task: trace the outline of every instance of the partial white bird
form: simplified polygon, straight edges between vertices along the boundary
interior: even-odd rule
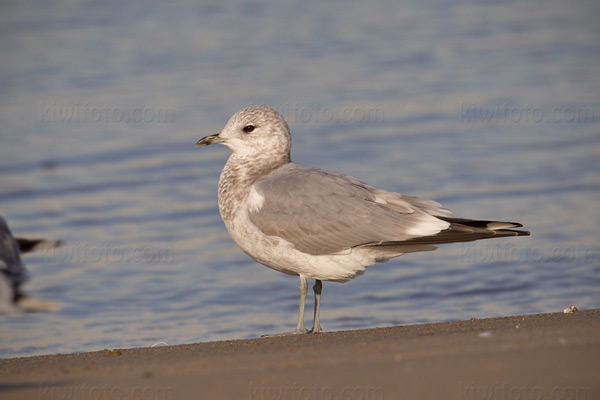
[[[41,239],[34,239],[14,238],[4,218],[0,215],[0,313],[12,312],[24,310],[29,311],[39,311],[54,310],[57,306],[50,302],[38,299],[31,298],[24,294],[21,288],[22,284],[28,279],[28,273],[20,257],[21,253],[25,253],[60,246],[64,243],[60,241],[52,241]]]
[[[277,111],[267,106],[255,106],[241,110],[233,116],[219,134],[206,136],[197,142],[196,147],[219,143],[233,150],[221,174],[218,189],[218,205],[222,218],[231,237],[251,258],[268,267],[287,274],[299,276],[301,294],[298,320],[295,333],[304,333],[304,310],[308,284],[307,279],[314,279],[315,304],[313,326],[309,332],[317,333],[322,331],[319,319],[322,280],[344,282],[363,273],[367,266],[411,252],[434,250],[438,244],[511,236],[527,236],[530,232],[511,229],[523,226],[513,222],[475,220],[449,217],[451,212],[437,202],[374,188],[355,178],[335,172],[301,165],[292,162],[290,157],[291,137],[287,123]]]

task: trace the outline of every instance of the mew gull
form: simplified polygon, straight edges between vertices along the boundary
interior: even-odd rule
[[[317,333],[322,331],[319,321],[320,300],[322,281],[344,282],[364,272],[366,267],[410,252],[433,250],[436,244],[471,241],[489,238],[511,236],[527,236],[529,232],[510,229],[520,227],[519,223],[496,221],[485,221],[449,217],[450,212],[435,201],[407,196],[372,187],[357,179],[343,174],[293,163],[290,158],[291,135],[284,118],[273,108],[266,106],[253,106],[240,111],[232,117],[220,133],[203,137],[195,146],[222,144],[233,150],[221,174],[218,187],[218,205],[223,220],[230,235],[243,251],[259,263],[286,274],[299,276],[301,281],[299,315],[295,333],[304,333],[304,310],[308,284],[307,279],[315,279],[314,291],[315,299],[313,328],[309,332]]]
[[[34,239],[14,238],[4,218],[0,215],[0,313],[17,312],[21,310],[34,311],[54,310],[56,307],[53,303],[38,299],[34,299],[27,296],[21,291],[21,285],[28,279],[28,273],[20,257],[21,254],[48,248],[61,246],[64,243],[60,241],[52,241],[41,239]]]

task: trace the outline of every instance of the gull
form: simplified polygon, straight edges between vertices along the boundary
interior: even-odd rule
[[[273,108],[266,106],[253,106],[242,110],[232,116],[220,133],[203,137],[195,146],[218,144],[226,145],[232,152],[222,171],[218,186],[218,203],[220,214],[231,237],[244,252],[257,262],[283,273],[300,277],[300,299],[298,321],[294,333],[323,332],[319,321],[322,281],[345,282],[363,273],[368,266],[394,258],[406,253],[434,250],[438,244],[511,236],[527,236],[530,232],[511,229],[523,226],[519,223],[458,218],[450,217],[451,212],[434,201],[405,195],[375,188],[353,177],[336,172],[293,163],[290,158],[291,136],[289,128],[283,117]],[[315,297],[313,325],[311,331],[304,328],[304,311],[309,279],[315,279],[313,289]]]
[[[21,254],[49,248],[61,246],[64,242],[39,239],[14,238],[4,218],[0,215],[0,313],[7,313],[18,312],[22,310],[29,311],[54,311],[57,307],[55,304],[44,300],[28,297],[21,289],[22,284],[28,279],[28,272],[21,259]]]

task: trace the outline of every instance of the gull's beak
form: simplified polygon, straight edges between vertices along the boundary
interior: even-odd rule
[[[219,133],[214,135],[210,135],[205,137],[201,139],[196,143],[196,147],[201,146],[207,146],[213,144],[217,144],[224,143],[227,139],[219,137]]]

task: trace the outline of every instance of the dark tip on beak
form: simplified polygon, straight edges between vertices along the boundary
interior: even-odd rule
[[[219,137],[219,133],[215,135],[210,135],[203,138],[199,140],[198,141],[195,146],[197,147],[200,146],[207,146],[213,144],[217,144],[225,142],[225,139]]]

